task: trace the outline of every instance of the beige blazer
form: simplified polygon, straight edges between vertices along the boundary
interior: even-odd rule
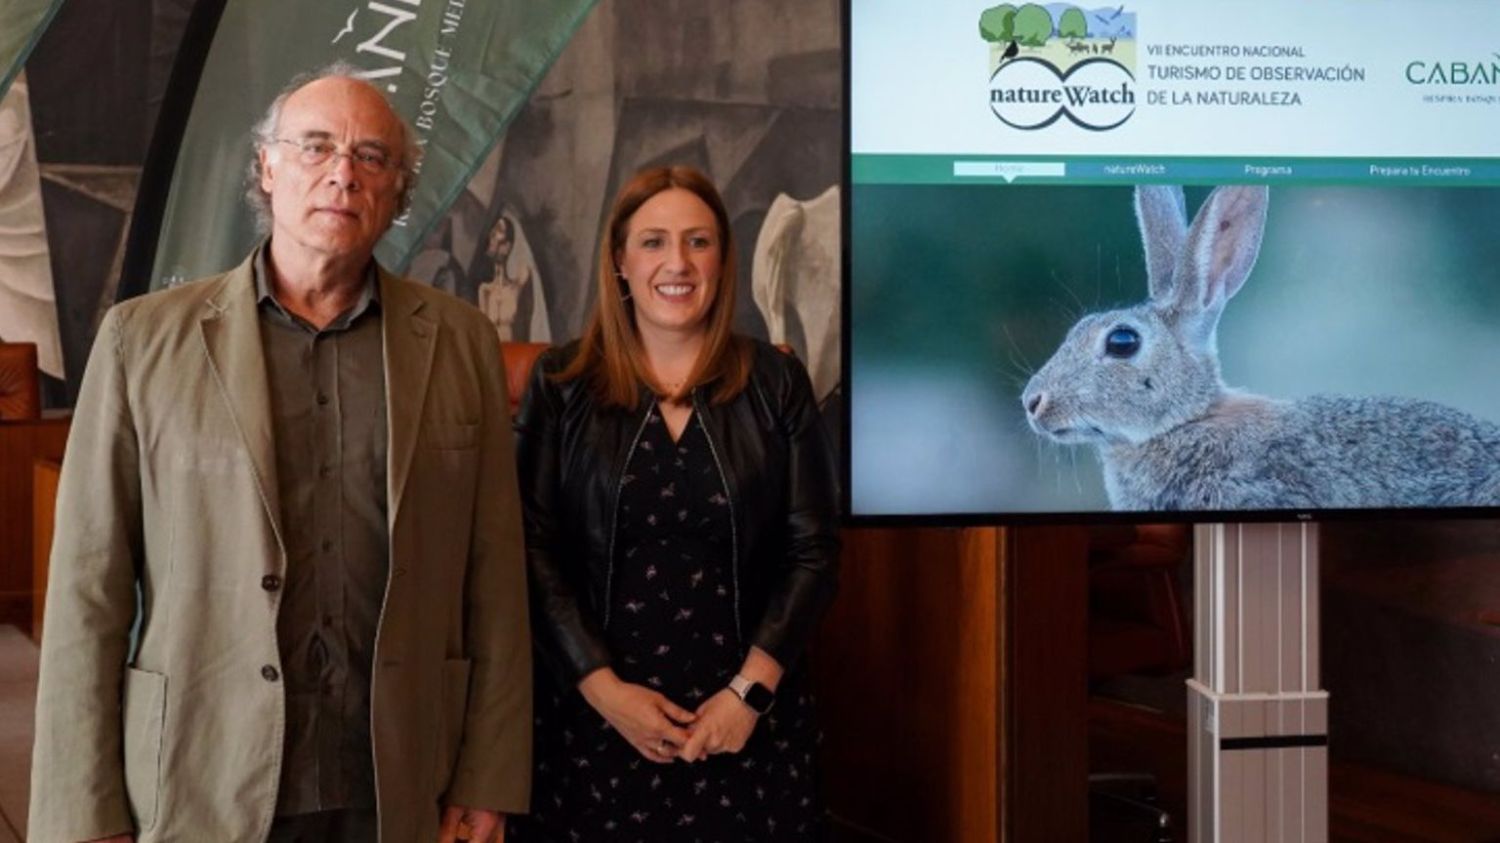
[[[85,375],[63,467],[42,647],[30,821],[34,843],[66,843],[133,831],[139,843],[264,841],[273,819],[285,717],[276,632],[279,593],[262,588],[263,576],[286,574],[268,392],[249,261],[229,273],[122,303],[103,319]],[[504,373],[493,326],[476,310],[453,296],[382,273],[380,277],[389,425],[388,486],[391,569],[374,652],[372,727],[381,841],[436,841],[441,802],[520,813],[528,808],[531,740],[531,663],[522,541]],[[136,653],[127,654],[140,586],[141,623]]]

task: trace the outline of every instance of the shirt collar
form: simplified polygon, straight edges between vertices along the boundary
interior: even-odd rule
[[[252,274],[255,282],[257,304],[263,307],[271,307],[282,316],[306,327],[305,321],[287,311],[275,297],[272,292],[268,268],[269,238],[256,249],[252,263]],[[324,330],[337,329],[346,327],[372,308],[378,310],[380,302],[379,286],[379,275],[376,263],[372,257],[365,271],[365,284],[356,302]]]

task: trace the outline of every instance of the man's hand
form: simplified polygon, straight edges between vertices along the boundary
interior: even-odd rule
[[[658,763],[670,763],[680,748],[689,742],[690,734],[684,727],[696,720],[697,716],[675,704],[658,692],[648,687],[620,680],[611,668],[606,667],[595,671],[580,681],[578,688],[590,705],[646,759]]]
[[[471,843],[504,843],[505,829],[502,815],[494,811],[456,806],[447,806],[444,811],[440,831],[439,843],[455,843],[455,841],[471,841]]]
[[[679,754],[681,760],[693,762],[717,753],[738,753],[744,746],[755,727],[758,715],[732,691],[726,688],[712,696],[699,707],[696,722],[691,729],[692,735]]]

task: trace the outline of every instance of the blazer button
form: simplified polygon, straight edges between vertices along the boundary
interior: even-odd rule
[[[277,591],[281,588],[282,582],[279,576],[273,574],[264,576],[261,582],[262,588],[269,592],[273,592]]]
[[[276,682],[279,678],[279,672],[273,665],[264,665],[261,670],[261,674],[264,679],[269,682]]]

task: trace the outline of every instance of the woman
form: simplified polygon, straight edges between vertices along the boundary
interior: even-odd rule
[[[833,467],[806,372],[791,356],[731,332],[736,289],[734,250],[724,203],[703,173],[671,166],[639,172],[618,194],[604,232],[595,306],[582,339],[542,355],[517,418],[517,445],[526,523],[533,619],[539,662],[533,814],[512,822],[515,841],[729,841],[795,840],[815,837],[819,812],[813,768],[817,731],[798,657],[834,590],[838,547]]]

